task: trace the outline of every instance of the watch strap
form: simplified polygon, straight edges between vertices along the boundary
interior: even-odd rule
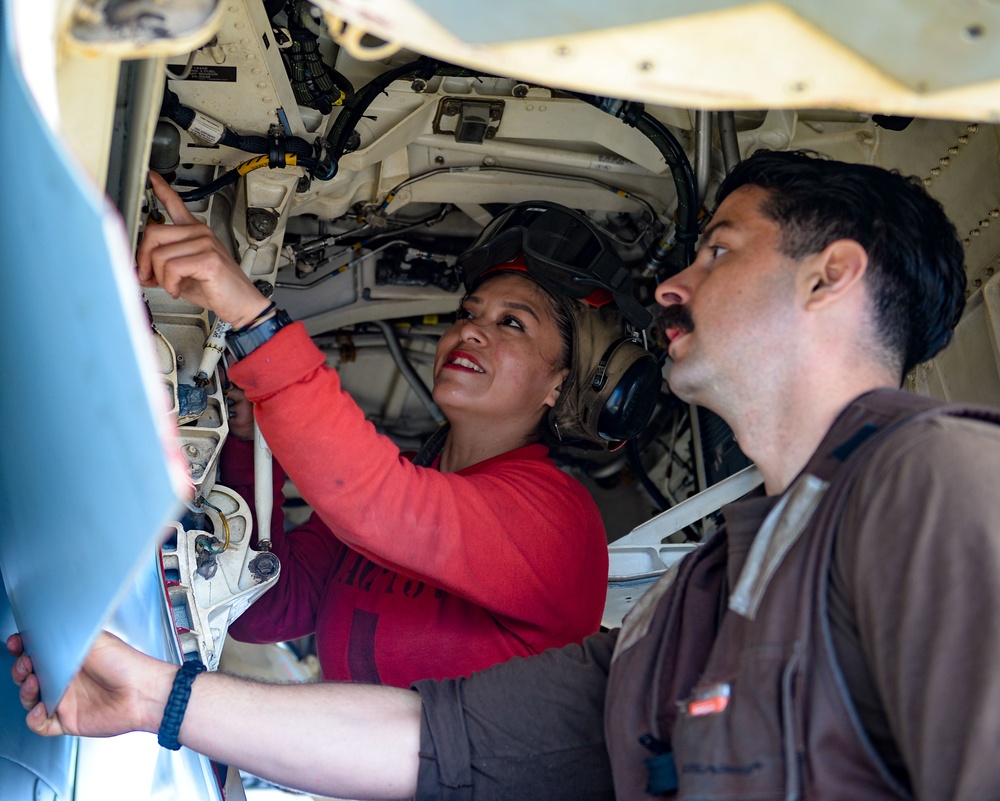
[[[270,339],[282,328],[292,323],[290,316],[282,309],[277,309],[274,316],[256,325],[248,330],[230,331],[226,339],[227,347],[237,360],[241,360]]]

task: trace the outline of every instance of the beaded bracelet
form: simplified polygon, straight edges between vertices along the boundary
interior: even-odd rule
[[[158,742],[160,746],[175,751],[179,749],[178,735],[191,693],[191,687],[196,676],[207,669],[200,659],[186,661],[178,670],[173,683],[172,689],[167,701],[158,734]]]
[[[265,317],[275,310],[276,304],[273,300],[260,314],[247,324],[238,328],[234,328],[231,333],[239,335],[238,334],[244,333],[252,329],[263,322]]]

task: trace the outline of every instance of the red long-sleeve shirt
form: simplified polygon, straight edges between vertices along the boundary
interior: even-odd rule
[[[531,444],[451,474],[412,465],[389,439],[378,434],[346,392],[300,324],[292,324],[232,368],[229,375],[255,405],[255,417],[270,448],[316,513],[307,523],[284,535],[278,513],[273,520],[272,543],[283,569],[278,583],[229,628],[236,639],[266,643],[315,633],[324,678],[407,686],[417,679],[456,677],[510,658],[577,641],[598,629],[604,603],[608,569],[605,531],[596,505],[583,487],[548,460],[545,446]],[[246,447],[232,442],[224,459],[223,482],[252,499],[252,476]]]

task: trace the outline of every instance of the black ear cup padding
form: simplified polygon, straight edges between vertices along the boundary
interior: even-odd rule
[[[652,415],[661,388],[662,376],[658,362],[651,354],[643,350],[638,358],[628,367],[611,392],[600,411],[597,422],[597,431],[603,439],[622,441],[634,437],[647,425]],[[642,350],[637,344],[632,346],[638,350]]]

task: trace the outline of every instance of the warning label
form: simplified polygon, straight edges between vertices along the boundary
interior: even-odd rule
[[[237,68],[230,66],[193,65],[190,74],[186,80],[193,81],[220,82],[237,82]],[[181,74],[183,68],[177,65],[170,65],[169,70],[175,74]]]

